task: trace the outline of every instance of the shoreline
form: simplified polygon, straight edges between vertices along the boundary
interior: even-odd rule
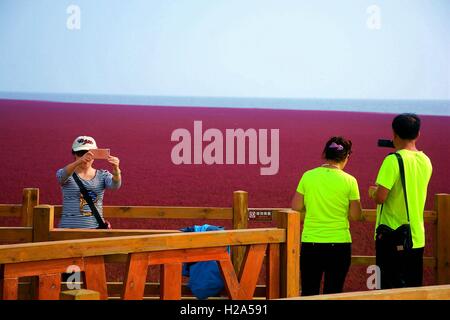
[[[306,99],[238,98],[219,98],[197,97],[156,97],[156,102],[160,101],[160,103],[151,104],[144,101],[139,102],[139,97],[131,97],[134,102],[129,103],[121,102],[83,101],[84,99],[89,100],[89,95],[85,96],[73,95],[73,98],[81,101],[71,101],[70,97],[67,101],[58,101],[65,99],[33,99],[35,98],[25,99],[5,98],[0,95],[0,107],[4,104],[16,104],[18,103],[54,105],[62,106],[67,105],[74,105],[94,107],[99,107],[154,108],[211,109],[223,111],[228,109],[235,110],[244,110],[257,111],[262,110],[285,111],[339,112],[360,113],[366,113],[380,115],[388,115],[407,112],[405,105],[400,107],[401,104],[422,105],[414,108],[426,108],[424,104],[440,104],[440,107],[432,106],[428,108],[439,109],[441,113],[433,113],[415,112],[419,115],[423,116],[446,117],[450,117],[450,100],[381,100],[333,99]],[[340,107],[336,105],[358,104],[357,103],[365,104],[366,103],[373,104],[370,106],[354,106]],[[243,101],[251,101],[255,105],[242,106]],[[115,96],[103,96],[99,95],[101,101],[103,97],[110,98]],[[280,107],[269,106],[279,103]],[[282,101],[289,101],[288,106]],[[309,105],[319,104],[322,106],[311,106]],[[399,109],[389,111],[388,108]],[[150,97],[143,97],[144,100]],[[369,110],[362,110],[367,107]],[[168,103],[172,100],[173,104]],[[326,104],[335,104],[334,106]],[[130,98],[126,96],[122,98]]]

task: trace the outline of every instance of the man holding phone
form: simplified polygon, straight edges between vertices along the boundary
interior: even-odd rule
[[[385,158],[379,171],[375,186],[369,188],[369,195],[378,205],[376,226],[383,224],[394,230],[404,225],[409,225],[412,237],[412,249],[406,249],[401,246],[392,246],[389,241],[383,241],[382,236],[376,236],[376,263],[381,272],[381,289],[385,289],[405,287],[417,287],[422,285],[423,275],[423,256],[425,244],[424,211],[428,186],[432,173],[432,164],[426,154],[416,148],[416,142],[420,135],[421,120],[416,114],[399,114],[393,121],[392,125],[394,138],[393,143],[397,154],[390,154]]]
[[[95,141],[92,137],[86,136],[80,136],[75,139],[72,145],[72,153],[74,157],[74,161],[68,164],[63,168],[58,170],[56,175],[62,190],[63,198],[63,208],[61,221],[58,227],[63,228],[106,228],[102,225],[106,223],[103,218],[103,200],[105,189],[119,189],[122,183],[120,165],[120,160],[116,157],[110,155],[109,149],[98,149]],[[112,167],[112,174],[107,170],[96,169],[92,166],[95,159],[103,159],[110,163]]]

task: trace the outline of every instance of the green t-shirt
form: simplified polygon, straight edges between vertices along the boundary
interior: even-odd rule
[[[397,152],[402,156],[404,164],[407,195],[413,244],[413,248],[423,248],[425,245],[425,234],[423,214],[427,195],[427,189],[432,173],[432,165],[430,159],[422,152],[418,152],[406,150],[401,150]],[[385,158],[378,175],[376,183],[390,190],[387,198],[383,206],[381,223],[385,224],[394,229],[408,222],[404,196],[401,181],[398,161],[395,155],[390,155]],[[379,223],[381,205],[377,207],[377,222],[376,227]]]
[[[348,217],[350,200],[359,200],[360,196],[357,182],[355,178],[341,170],[322,167],[305,172],[298,185],[297,192],[304,195],[304,201],[306,212],[302,236],[302,242],[327,243],[352,243],[349,227],[349,222]]]

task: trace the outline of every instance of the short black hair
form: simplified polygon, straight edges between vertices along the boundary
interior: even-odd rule
[[[327,142],[323,151],[323,157],[327,160],[329,160],[337,162],[341,162],[345,160],[352,152],[352,141],[340,136],[336,136],[329,139]]]
[[[418,137],[420,130],[421,125],[421,121],[419,117],[415,114],[411,113],[405,113],[399,115],[395,117],[392,123],[392,128],[397,135],[402,139],[407,140],[414,140]]]

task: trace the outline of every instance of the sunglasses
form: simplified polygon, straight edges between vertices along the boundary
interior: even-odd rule
[[[85,155],[89,150],[82,150],[80,151],[74,152],[75,155],[79,157],[81,157]]]

